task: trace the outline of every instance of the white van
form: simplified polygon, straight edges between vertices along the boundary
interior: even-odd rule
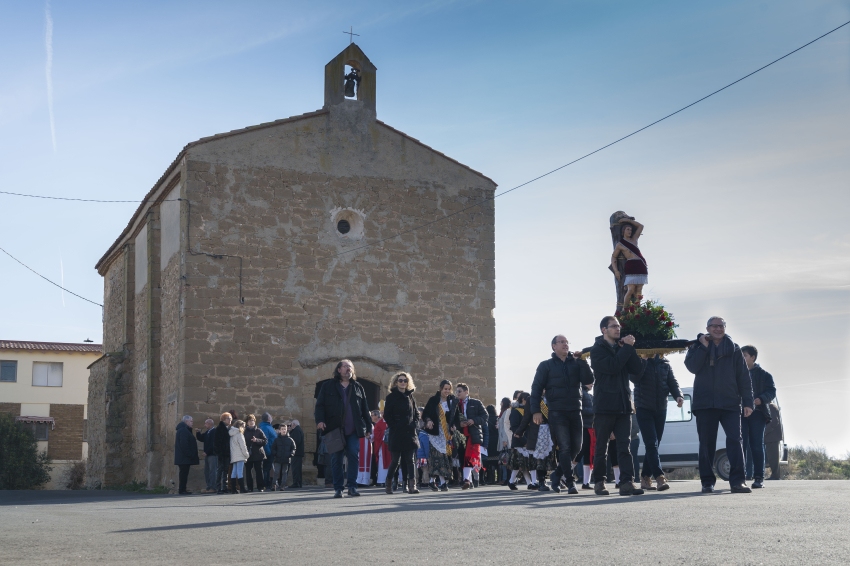
[[[675,398],[668,397],[667,416],[665,427],[659,449],[659,454],[662,467],[665,472],[669,472],[677,468],[688,467],[699,467],[699,441],[697,432],[696,421],[691,413],[692,387],[682,388],[684,402],[681,408],[677,407]],[[718,427],[718,432],[714,464],[716,474],[723,480],[728,480],[730,467],[726,451],[726,438],[722,427]],[[787,465],[788,450],[783,437],[780,465]],[[645,447],[642,441],[638,453],[641,464],[645,454]]]

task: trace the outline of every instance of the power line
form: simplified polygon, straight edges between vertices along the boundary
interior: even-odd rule
[[[103,203],[140,203],[145,201],[133,200],[110,200],[88,199],[78,198],[60,197],[40,195],[25,194],[6,191],[0,191],[1,194],[32,198],[66,201],[88,202]]]
[[[30,271],[46,281],[51,284],[83,300],[96,305],[103,307],[103,305],[90,300],[67,289],[44,276],[34,270],[13,256],[11,254],[1,247],[0,246],[0,251],[1,251],[15,261]]]
[[[334,254],[322,257],[321,259],[331,259],[360,250],[365,249],[395,238],[427,227],[477,207],[486,202],[505,195],[528,185],[589,157],[625,140],[662,122],[694,106],[752,76],[848,25],[850,20],[827,32],[734,81],[659,119],[565,164],[491,197],[486,197],[471,205],[454,212],[418,225],[384,238]],[[44,196],[0,191],[0,193],[24,197],[85,202],[112,203],[138,203],[144,201],[86,199],[77,198]],[[314,258],[308,262],[294,263],[288,267],[293,268],[310,263],[320,258]],[[13,257],[17,261],[38,275],[54,285],[61,287],[28,267]],[[68,291],[72,294],[94,304],[99,304]],[[12,256],[0,248],[7,255]]]

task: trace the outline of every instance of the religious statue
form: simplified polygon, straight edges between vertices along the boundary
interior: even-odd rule
[[[355,87],[359,88],[359,84],[361,77],[358,70],[352,67],[352,69],[350,73],[344,76],[345,81],[344,90],[344,96],[350,98],[355,98]]]
[[[614,273],[617,283],[617,310],[619,311],[633,302],[640,302],[643,286],[648,283],[648,274],[647,263],[638,246],[638,241],[643,232],[644,226],[622,211],[618,211],[610,217],[610,224],[614,249],[611,258],[610,270]]]

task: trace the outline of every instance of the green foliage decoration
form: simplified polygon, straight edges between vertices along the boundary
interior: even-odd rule
[[[46,453],[38,451],[37,441],[31,430],[15,421],[11,415],[4,413],[0,413],[0,490],[11,490],[38,489],[50,480],[50,461]]]
[[[638,301],[634,302],[615,313],[622,327],[621,336],[632,335],[638,340],[669,340],[676,337],[675,328],[679,327],[675,322],[673,315],[666,310],[659,302],[651,300],[641,301],[643,297],[639,296]]]

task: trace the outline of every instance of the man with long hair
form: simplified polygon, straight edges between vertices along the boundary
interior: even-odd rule
[[[318,394],[314,413],[317,429],[325,436],[337,430],[342,432],[343,448],[330,454],[335,494],[334,498],[342,498],[345,479],[343,475],[343,458],[347,458],[347,483],[349,496],[359,496],[356,486],[358,472],[359,450],[360,439],[368,435],[373,429],[365,391],[361,385],[356,382],[356,376],[353,364],[349,359],[343,359],[337,365],[333,374],[333,379],[326,381]]]

